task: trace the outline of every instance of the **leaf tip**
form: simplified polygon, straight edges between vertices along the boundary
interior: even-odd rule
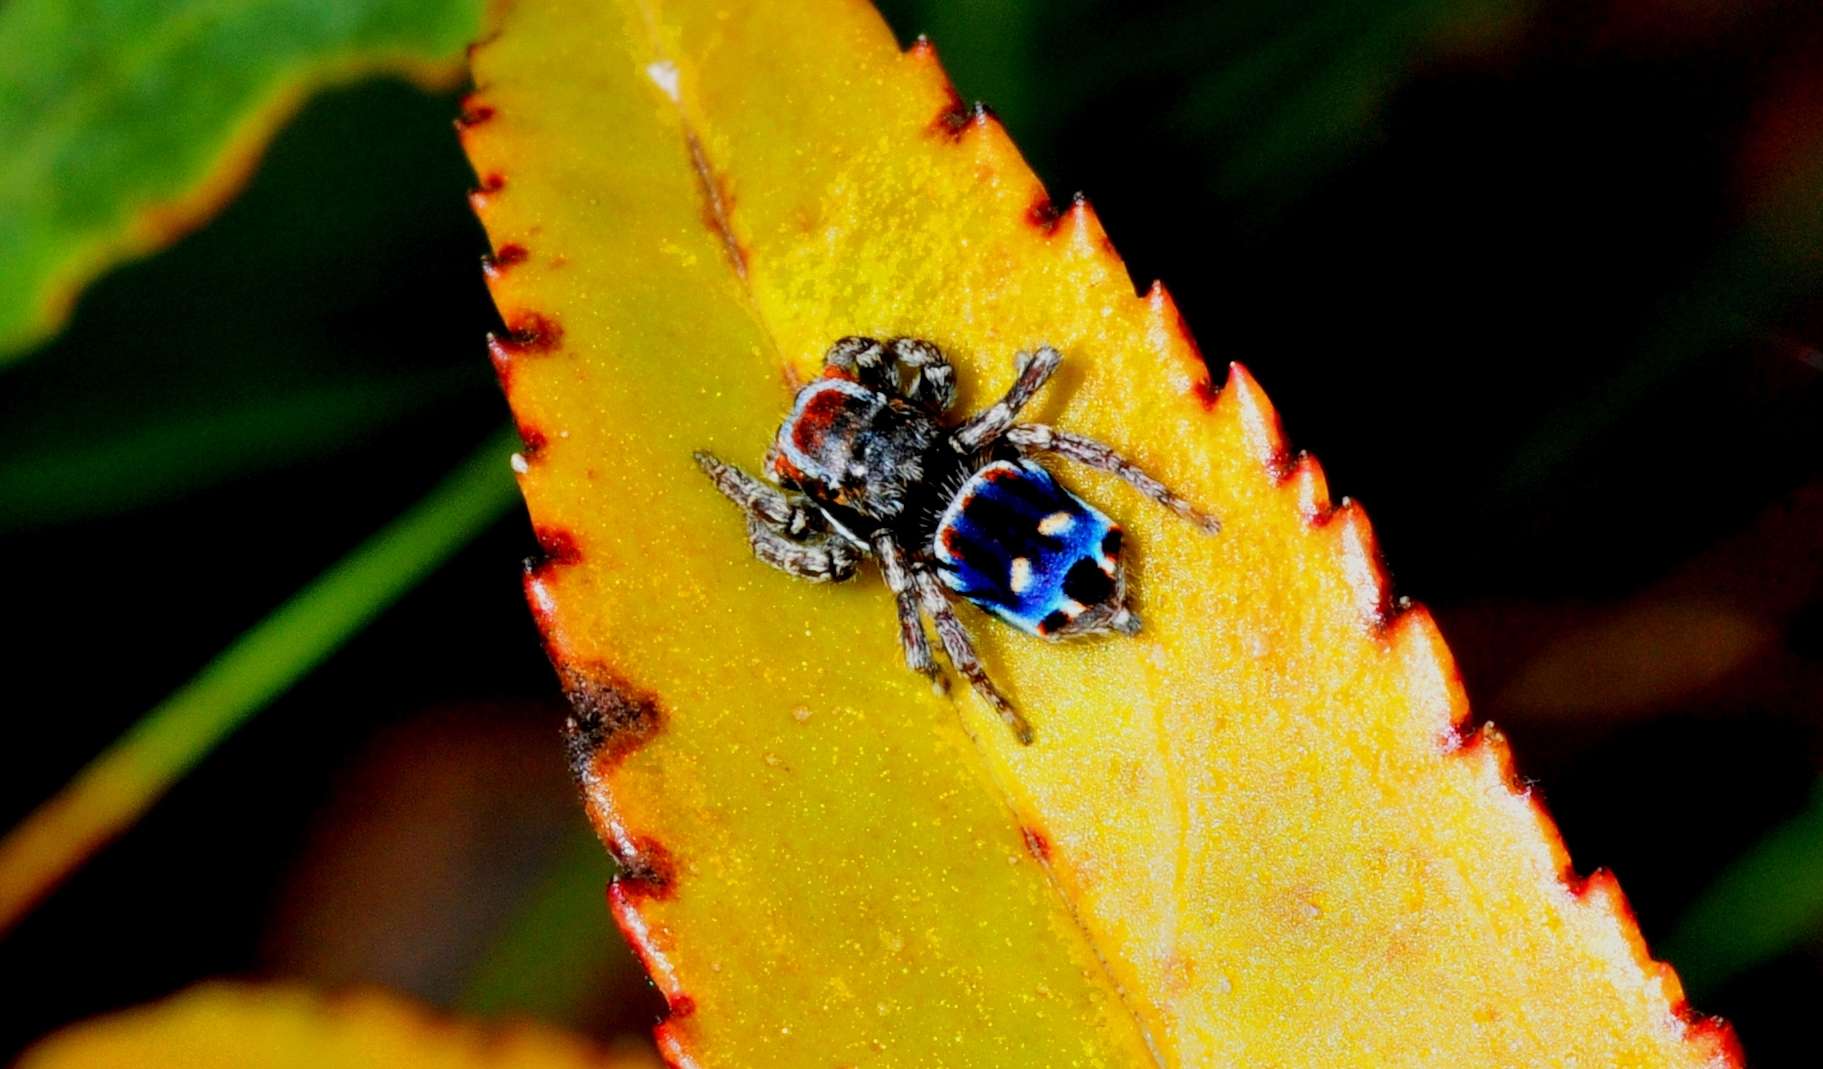
[[[1279,415],[1258,382],[1242,364],[1235,362],[1229,364],[1228,381],[1219,393],[1237,406],[1246,446],[1250,455],[1270,473],[1275,480],[1282,479],[1287,471],[1288,450]]]
[[[1205,411],[1213,411],[1222,391],[1215,383],[1201,349],[1192,335],[1178,305],[1162,281],[1154,280],[1142,298],[1146,306],[1146,339],[1151,349],[1177,365],[1180,369],[1178,381],[1180,389],[1194,397]]]
[[[1393,603],[1389,579],[1370,524],[1364,510],[1354,500],[1344,497],[1330,517],[1337,532],[1344,573],[1358,614],[1369,627],[1377,631],[1385,629],[1392,617]]]
[[[1297,500],[1299,513],[1307,523],[1315,526],[1327,524],[1333,510],[1325,475],[1319,461],[1310,452],[1299,450],[1292,459],[1282,481],[1290,485]]]
[[[1400,599],[1396,606],[1396,617],[1388,627],[1388,639],[1394,654],[1403,665],[1413,704],[1424,711],[1434,722],[1433,732],[1440,749],[1446,752],[1461,748],[1470,712],[1466,691],[1459,669],[1429,608],[1408,599]]]

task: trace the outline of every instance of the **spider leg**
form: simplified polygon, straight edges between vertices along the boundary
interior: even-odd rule
[[[810,542],[795,540],[774,528],[756,515],[748,514],[748,531],[750,547],[759,560],[792,576],[813,582],[841,582],[853,577],[862,554],[856,547],[840,537],[826,536]]]
[[[704,451],[698,451],[692,454],[697,464],[709,477],[717,490],[748,514],[792,538],[800,538],[822,531],[823,525],[820,516],[813,510],[793,501],[781,491]]]
[[[910,568],[903,551],[889,532],[882,530],[874,534],[871,541],[873,551],[880,563],[882,573],[896,600],[900,629],[900,637],[907,663],[912,670],[929,678],[934,688],[940,693],[948,691],[946,680],[934,662],[920,614],[918,594],[914,587]]]
[[[874,338],[851,336],[838,339],[825,354],[825,368],[838,370],[865,385],[877,388],[886,387],[897,393],[897,374],[892,361],[892,354]]]
[[[693,456],[718,490],[736,504],[747,517],[749,545],[759,560],[791,575],[814,582],[844,581],[854,575],[863,551],[841,537],[826,533],[819,513],[793,501],[782,492],[707,453],[698,450]]]
[[[1110,447],[1096,440],[1056,429],[1044,424],[1020,424],[1007,429],[1004,439],[1023,454],[1052,453],[1114,475],[1127,482],[1151,499],[1196,524],[1208,533],[1217,533],[1222,528],[1219,519],[1204,513],[1132,462],[1121,456]]]
[[[930,342],[912,338],[897,338],[887,344],[899,367],[912,372],[912,378],[904,392],[908,399],[934,413],[940,414],[948,409],[954,400],[955,378],[953,367],[937,346]]]
[[[1034,740],[1031,727],[993,683],[980,663],[966,630],[955,614],[944,590],[933,573],[925,565],[913,564],[912,576],[923,611],[930,617],[951,664],[1006,723],[1020,743],[1029,744]]]
[[[1019,412],[1056,371],[1062,359],[1057,350],[1049,346],[1042,346],[1033,354],[1020,353],[1016,359],[1016,379],[1001,400],[962,423],[951,435],[952,446],[960,453],[973,453],[1004,435],[1012,425]]]

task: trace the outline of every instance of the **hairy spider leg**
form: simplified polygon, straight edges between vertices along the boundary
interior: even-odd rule
[[[840,582],[853,578],[863,552],[839,537],[827,536],[808,542],[791,539],[753,515],[748,515],[749,546],[759,560],[794,577],[814,582]]]
[[[1062,359],[1058,351],[1049,346],[1041,346],[1034,354],[1020,353],[1016,358],[1016,372],[1014,381],[1000,401],[962,423],[951,433],[950,440],[956,451],[966,454],[974,453],[1003,435],[1012,425],[1019,412],[1055,373]]]
[[[943,587],[925,564],[913,563],[912,576],[924,613],[930,617],[951,664],[1006,723],[1021,744],[1030,744],[1034,737],[1032,729],[1010,702],[994,685],[981,664],[964,626],[956,616]]]
[[[1221,528],[1220,520],[1203,512],[1107,445],[1087,437],[1059,430],[1044,424],[1019,424],[1008,429],[1003,438],[1025,455],[1051,453],[1109,473],[1127,482],[1149,498],[1194,523],[1209,534],[1218,533]]]
[[[918,596],[913,583],[909,563],[903,550],[887,530],[879,530],[870,539],[874,554],[880,563],[882,575],[895,597],[900,628],[900,638],[908,666],[914,671],[927,677],[939,693],[947,692],[946,680],[934,662],[920,613]]]
[[[749,546],[757,559],[790,575],[813,582],[838,582],[853,578],[863,551],[842,538],[823,533],[820,514],[789,499],[786,495],[702,450],[693,455],[718,491],[735,503],[746,516]]]
[[[887,373],[891,370],[886,349],[874,337],[848,336],[837,340],[826,352],[824,360],[824,376],[846,378],[874,388],[888,388]]]
[[[717,490],[751,516],[794,538],[800,538],[820,530],[822,525],[818,513],[801,503],[793,501],[782,492],[707,452],[699,450],[693,453],[694,460],[710,479]]]
[[[936,345],[925,340],[901,337],[888,342],[888,348],[899,366],[913,372],[912,377],[904,392],[907,399],[922,406],[933,415],[940,415],[953,404],[955,389],[954,368]]]

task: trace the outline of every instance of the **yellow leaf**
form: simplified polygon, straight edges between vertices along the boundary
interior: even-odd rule
[[[40,1042],[23,1056],[16,1069],[407,1069],[647,1069],[658,1064],[650,1053],[634,1048],[609,1052],[555,1030],[527,1023],[488,1027],[436,1017],[402,999],[376,990],[324,996],[293,986],[214,982],[195,987],[168,1000],[72,1026]]]
[[[1331,503],[1315,461],[1289,454],[1266,396],[1238,366],[1218,392],[1162,287],[1138,296],[1087,204],[1055,209],[992,116],[962,108],[927,45],[902,53],[872,10],[849,0],[710,2],[518,0],[474,60],[479,100],[493,118],[464,132],[483,187],[475,202],[498,251],[491,286],[512,335],[494,355],[527,444],[521,481],[547,557],[528,571],[528,595],[574,703],[573,757],[596,828],[626,868],[612,904],[672,1008],[660,1045],[677,1065],[1696,1066],[1734,1058],[1726,1028],[1689,1015],[1671,970],[1651,962],[1611,878],[1575,878],[1552,824],[1514,778],[1498,733],[1470,730],[1453,664],[1425,610],[1391,599],[1361,510]],[[691,450],[709,449],[755,471],[792,395],[834,339],[851,334],[931,338],[957,362],[961,410],[988,404],[1010,384],[1014,351],[1050,343],[1065,366],[1026,416],[1109,441],[1227,522],[1212,538],[1106,477],[1063,465],[1058,472],[1128,529],[1141,636],[1053,646],[965,611],[986,663],[1037,729],[1023,746],[966,687],[943,700],[903,666],[891,598],[872,573],[834,587],[798,583],[751,558],[740,518],[691,465]]]

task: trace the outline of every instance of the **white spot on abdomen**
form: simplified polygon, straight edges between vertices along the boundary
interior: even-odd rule
[[[1023,594],[1031,585],[1033,574],[1031,562],[1028,558],[1021,557],[1012,559],[1010,570],[1009,583],[1011,591],[1016,594]]]
[[[1058,511],[1044,517],[1037,526],[1038,533],[1052,538],[1067,531],[1073,526],[1074,520],[1068,512]]]

